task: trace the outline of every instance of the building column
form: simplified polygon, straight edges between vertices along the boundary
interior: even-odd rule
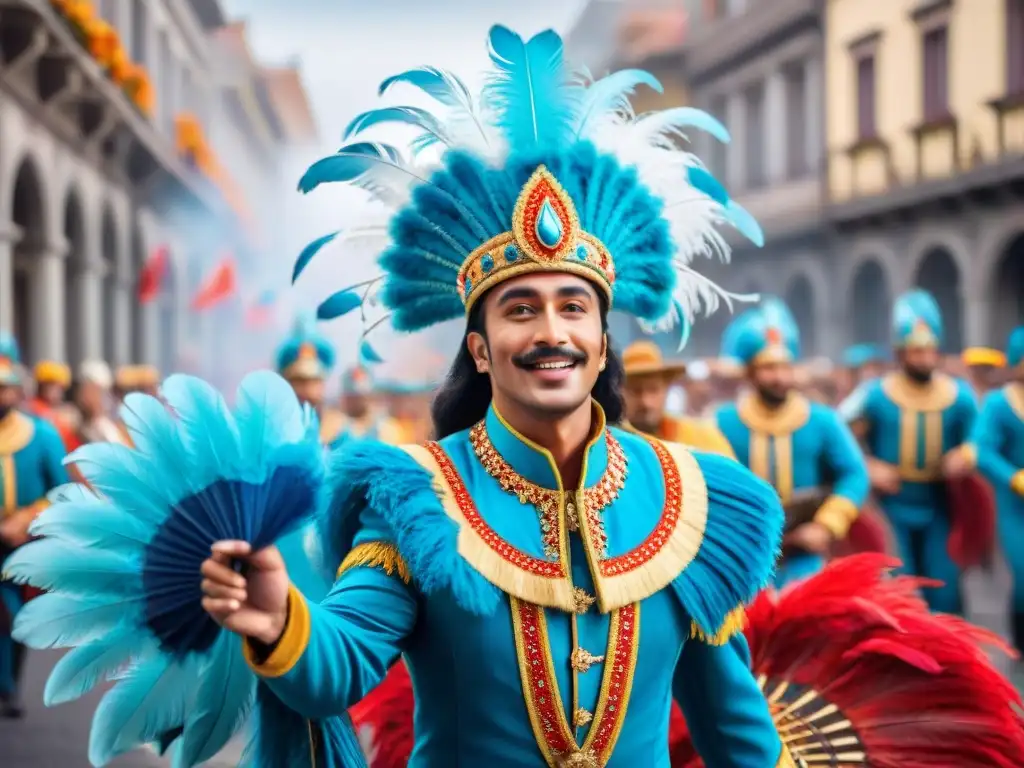
[[[113,301],[114,305],[111,309],[114,317],[114,331],[113,358],[112,365],[119,366],[132,362],[132,355],[130,329],[132,324],[131,301],[131,295],[132,287],[130,279],[123,274],[118,274],[115,278],[115,284],[113,294]]]
[[[814,174],[820,174],[824,169],[826,148],[824,131],[825,109],[824,86],[822,77],[822,63],[820,57],[814,56],[806,61],[805,72],[804,113],[801,117],[806,121],[805,146],[807,167]]]
[[[727,187],[733,192],[740,191],[747,187],[746,147],[746,107],[742,93],[735,93],[728,97],[726,113],[726,124],[731,136],[731,140],[727,147]]]
[[[9,224],[6,229],[0,230],[0,332],[14,333],[14,261],[13,254],[15,245],[20,238],[20,233],[13,224]]]
[[[65,261],[68,250],[66,243],[44,245],[33,254],[33,273],[31,283],[32,318],[30,347],[36,360],[49,360],[63,363],[66,358],[65,329],[65,316],[66,302],[64,294],[64,279]]]
[[[77,277],[75,289],[78,293],[80,312],[80,321],[83,326],[82,337],[83,341],[82,360],[104,360],[103,293],[103,284],[108,267],[95,253],[89,253]]]
[[[786,107],[787,93],[785,76],[782,70],[777,68],[771,72],[766,81],[765,92],[766,172],[769,185],[781,183],[786,177],[788,161],[787,120]]]

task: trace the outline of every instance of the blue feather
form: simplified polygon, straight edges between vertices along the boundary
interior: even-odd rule
[[[188,707],[194,697],[193,688],[198,675],[198,662],[194,660],[176,663],[167,658],[158,658],[147,663],[134,666],[124,673],[121,680],[103,697],[96,711],[90,736],[89,758],[94,766],[104,765],[117,756],[156,740],[161,734],[183,722]]]
[[[687,180],[690,185],[717,202],[724,207],[729,204],[730,198],[725,188],[711,173],[704,169],[696,166],[688,166],[687,171]]]
[[[240,449],[238,431],[224,398],[215,388],[199,378],[176,373],[165,380],[161,388],[161,394],[170,407],[175,411],[183,448],[189,460],[191,485],[196,489],[206,485],[218,476],[237,473],[244,460]]]
[[[265,469],[274,451],[282,445],[304,442],[307,438],[302,408],[292,387],[280,376],[268,371],[259,371],[246,376],[236,392],[234,416],[238,430],[241,449],[253,467],[259,469],[255,476],[247,473],[246,477],[254,477],[261,480],[265,477]]]
[[[398,150],[389,145],[365,142],[359,142],[342,147],[338,152],[313,163],[299,181],[299,191],[307,193],[324,183],[351,183],[378,195],[386,196],[396,183],[426,182],[406,164]]]
[[[648,113],[638,117],[637,124],[648,132],[665,135],[675,134],[682,136],[684,129],[692,127],[704,131],[723,143],[730,143],[730,137],[729,132],[721,122],[713,116],[705,111],[689,107],[678,107],[670,109]]]
[[[319,252],[324,247],[331,242],[340,234],[340,230],[318,238],[307,245],[302,251],[296,260],[293,268],[292,283],[294,284],[300,275]]]
[[[177,477],[164,466],[156,464],[152,458],[124,445],[113,443],[90,443],[80,447],[64,459],[64,465],[74,464],[92,488],[103,494],[127,512],[150,523],[158,524],[167,516],[167,504],[172,502],[187,478]]]
[[[148,456],[160,455],[165,463],[162,468],[168,478],[180,478],[188,473],[188,460],[181,438],[176,421],[163,402],[150,396],[139,393],[130,393],[125,399],[120,413],[137,451]],[[176,483],[179,489],[185,487],[186,483]]]
[[[138,559],[99,550],[85,550],[56,539],[44,539],[31,542],[17,549],[4,563],[4,578],[20,584],[29,584],[41,589],[87,598],[107,595],[129,597],[140,589],[140,563]]]
[[[123,514],[117,507],[95,498],[94,503],[70,502],[59,502],[48,507],[33,522],[29,530],[33,536],[54,538],[63,540],[81,547],[105,550],[121,555],[138,554],[141,549],[151,538],[155,531],[155,527],[137,518]]]
[[[317,318],[323,321],[337,319],[359,308],[363,302],[362,297],[354,291],[347,289],[335,293],[322,302],[317,309]]]
[[[153,639],[134,628],[120,630],[114,635],[74,648],[63,656],[52,669],[44,690],[44,705],[49,707],[76,700],[93,689],[98,682],[110,679],[134,659],[145,658],[157,650]]]
[[[190,768],[213,758],[242,727],[255,701],[256,678],[248,667],[242,653],[242,644],[235,635],[223,633],[215,649],[213,657],[209,663],[214,674],[204,674],[196,692],[196,708],[189,714],[180,746],[174,761],[175,768]]]
[[[359,358],[362,363],[369,364],[378,364],[383,362],[383,358],[379,355],[369,343],[365,339],[361,341],[359,349]]]
[[[593,128],[595,122],[611,114],[620,113],[631,113],[630,99],[639,85],[646,85],[659,94],[663,92],[663,87],[656,77],[643,70],[621,70],[605,77],[589,86],[584,93],[577,117],[576,132],[577,139],[586,136]]]
[[[505,27],[498,25],[491,28],[489,36],[489,52],[494,68],[484,89],[484,99],[496,115],[494,121],[502,131],[510,145],[520,151],[564,145],[572,141],[574,121],[573,103],[574,89],[570,84],[563,56],[563,40],[552,30],[541,32],[526,42],[518,35]]]
[[[752,243],[758,247],[763,247],[764,243],[763,230],[754,217],[735,201],[730,200],[726,206],[724,214],[727,221]]]
[[[380,84],[378,93],[381,97],[392,87],[397,84],[404,83],[414,86],[443,104],[450,107],[470,107],[472,103],[472,97],[467,87],[457,76],[444,70],[430,66],[422,66],[387,78]]]
[[[434,115],[425,109],[408,106],[396,106],[369,110],[362,113],[353,118],[345,129],[342,140],[347,141],[353,136],[374,126],[392,123],[397,123],[420,128],[444,143],[449,143],[444,127]]]
[[[129,624],[137,611],[134,605],[118,596],[103,598],[53,593],[48,593],[26,603],[16,617],[12,636],[19,642],[29,647],[39,649],[70,647],[101,638]]]

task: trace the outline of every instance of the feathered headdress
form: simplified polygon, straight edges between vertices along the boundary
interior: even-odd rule
[[[899,562],[883,555],[862,555],[834,560],[823,572],[780,592],[764,591],[748,610],[747,638],[751,649],[753,670],[763,687],[779,732],[794,758],[809,766],[870,766],[877,768],[1013,768],[1024,765],[1024,721],[1020,715],[1021,698],[1010,682],[997,671],[986,654],[987,648],[1011,652],[999,638],[954,616],[930,613],[918,592],[924,580],[889,573]],[[673,766],[695,768],[701,764],[688,739],[680,734],[673,748]]]
[[[1012,368],[1016,367],[1024,361],[1024,324],[1014,329],[1010,334],[1008,338],[1006,352],[1008,366]]]
[[[745,365],[757,362],[791,362],[797,360],[800,354],[800,338],[798,326],[786,304],[778,297],[766,297],[758,307],[747,311],[729,328],[723,338],[723,354],[739,361]]]
[[[333,345],[315,329],[315,318],[307,314],[300,314],[297,318],[291,334],[278,348],[276,358],[277,371],[286,378],[317,379],[326,377],[334,367],[336,356]]]
[[[941,311],[934,297],[929,293],[921,289],[913,289],[898,297],[893,307],[892,324],[893,347],[932,347],[941,345],[943,334],[943,324]]]
[[[412,85],[438,102],[435,110],[404,106],[378,108],[355,117],[344,137],[357,140],[311,166],[299,183],[305,193],[327,182],[345,182],[364,188],[387,209],[378,222],[317,239],[302,252],[292,273],[295,280],[321,248],[333,240],[378,249],[383,275],[336,292],[318,308],[320,320],[338,317],[360,308],[366,333],[387,321],[399,331],[414,331],[467,313],[487,290],[505,279],[531,272],[567,272],[589,278],[619,310],[636,316],[651,330],[686,329],[698,311],[713,312],[722,301],[753,298],[726,293],[691,268],[696,256],[728,258],[729,248],[716,226],[726,221],[759,246],[763,239],[757,224],[694,157],[676,146],[689,129],[705,130],[720,141],[729,140],[724,127],[711,116],[692,108],[677,108],[636,116],[628,100],[639,85],[662,90],[654,76],[639,70],[621,71],[599,80],[567,68],[559,35],[549,30],[526,40],[498,25],[488,35],[492,72],[477,99],[457,76],[433,67],[420,67],[387,79],[380,86],[381,95],[400,85]],[[376,126],[398,123],[420,130],[407,152],[365,138]],[[367,307],[382,306],[385,315],[370,320]],[[427,159],[435,149],[441,149],[439,163]]]

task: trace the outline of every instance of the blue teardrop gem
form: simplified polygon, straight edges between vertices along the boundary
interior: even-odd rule
[[[517,246],[513,244],[510,244],[505,247],[504,256],[507,263],[515,262],[519,258],[520,254]]]
[[[563,236],[563,226],[549,199],[545,198],[540,210],[535,226],[535,233],[540,244],[547,248],[552,249],[558,246]]]
[[[586,261],[589,255],[587,249],[584,245],[581,244],[577,246],[576,253],[576,258],[581,261]]]
[[[494,262],[492,256],[489,254],[485,254],[481,259],[481,268],[485,274],[489,273],[494,267]]]

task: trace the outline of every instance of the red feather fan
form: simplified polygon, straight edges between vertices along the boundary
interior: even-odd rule
[[[1013,653],[999,638],[956,617],[929,613],[918,592],[925,580],[888,574],[899,562],[883,555],[864,554],[834,561],[819,574],[781,591],[764,591],[749,608],[746,634],[751,647],[754,671],[763,686],[778,727],[794,758],[839,768],[869,765],[875,768],[1018,768],[1024,764],[1024,725],[1019,694],[986,657],[985,648]],[[701,764],[685,736],[672,746],[674,768],[696,768]]]
[[[861,511],[844,538],[836,542],[833,552],[833,557],[839,557],[870,552],[895,555],[897,551],[895,535],[888,520],[877,506],[869,502]]]
[[[411,755],[414,743],[413,715],[414,711],[414,698],[411,680],[403,661],[399,660],[375,689],[349,710],[350,715],[366,755],[369,768],[405,768]]]
[[[952,529],[948,542],[949,555],[962,571],[990,561],[995,546],[995,526],[996,514],[994,494],[989,484],[976,473],[962,478],[945,481],[952,525]]]

